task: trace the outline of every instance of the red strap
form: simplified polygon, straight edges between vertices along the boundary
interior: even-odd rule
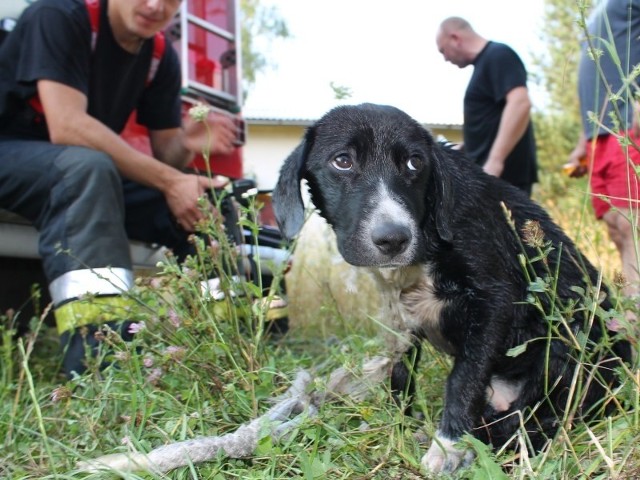
[[[34,111],[40,114],[44,114],[44,110],[42,105],[38,94],[36,94],[28,100],[29,105],[31,106]]]
[[[166,40],[165,36],[163,32],[159,32],[155,34],[154,40],[153,51],[151,63],[147,79],[147,85],[152,81],[156,74],[161,60],[164,54],[166,46]]]
[[[93,52],[95,50],[99,28],[100,18],[100,0],[85,0],[85,3],[89,16],[90,23],[92,35],[91,40],[91,48]]]

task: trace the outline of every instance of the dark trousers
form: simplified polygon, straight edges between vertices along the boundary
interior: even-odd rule
[[[188,234],[176,224],[161,193],[130,181],[123,181],[110,157],[104,153],[83,147],[54,145],[45,141],[0,139],[0,207],[16,213],[31,221],[40,233],[39,252],[42,257],[45,274],[49,282],[72,270],[106,267],[132,269],[128,239],[161,244],[172,249],[176,254],[182,256],[190,252],[192,247],[188,241]]]

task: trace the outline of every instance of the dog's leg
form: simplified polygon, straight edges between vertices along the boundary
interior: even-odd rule
[[[485,337],[484,342],[480,339],[475,348],[468,348],[464,356],[456,358],[453,369],[447,380],[444,411],[437,433],[428,451],[423,457],[421,462],[424,468],[431,473],[451,472],[471,461],[473,454],[460,448],[456,444],[465,433],[473,433],[474,429],[480,425],[482,414],[487,404],[486,390],[490,382],[490,361],[487,357],[484,348],[494,351],[490,341]]]
[[[448,438],[442,434],[441,430],[438,430],[427,453],[424,455],[421,461],[422,466],[430,473],[451,472],[462,466],[467,466],[473,461],[474,455],[471,450],[463,450],[456,447],[456,441]]]
[[[406,401],[405,414],[410,415],[412,401],[415,391],[415,373],[420,356],[421,350],[420,342],[416,341],[393,366],[391,374],[391,388],[394,398],[399,405],[401,405],[403,397]]]

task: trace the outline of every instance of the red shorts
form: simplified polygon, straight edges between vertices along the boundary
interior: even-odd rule
[[[633,145],[625,146],[621,145],[617,135],[603,135],[596,138],[591,144],[593,151],[593,159],[590,186],[591,184],[592,202],[596,217],[600,220],[606,212],[613,207],[629,210],[638,206],[640,188],[640,181],[633,165],[640,165],[640,153]],[[640,144],[637,137],[629,136],[636,144]]]

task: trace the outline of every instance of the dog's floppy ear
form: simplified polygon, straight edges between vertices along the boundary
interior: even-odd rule
[[[452,161],[448,157],[448,152],[436,144],[434,148],[433,177],[436,203],[435,208],[435,222],[438,233],[442,240],[450,243],[453,239],[453,235],[450,221],[453,217],[455,209],[455,202],[453,192],[451,173],[447,168],[447,162]]]
[[[285,161],[281,169],[278,181],[272,195],[272,204],[276,220],[283,235],[289,239],[293,238],[302,228],[304,221],[304,205],[301,193],[301,182],[303,178],[307,152],[307,142],[305,138],[295,149]]]

